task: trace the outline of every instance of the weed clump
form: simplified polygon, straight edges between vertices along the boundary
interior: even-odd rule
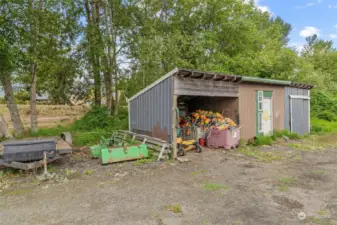
[[[182,209],[180,204],[171,204],[173,205],[169,205],[165,207],[168,211],[170,211],[174,213],[182,213]]]

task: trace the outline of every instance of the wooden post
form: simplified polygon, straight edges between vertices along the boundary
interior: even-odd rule
[[[177,110],[176,112],[177,107],[177,103],[178,95],[173,95],[173,99],[172,116],[172,137],[173,155],[172,154],[174,160],[175,159],[177,158],[177,143],[176,145],[177,133],[176,129],[177,123]]]
[[[44,175],[47,175],[48,174],[47,165],[47,160],[46,151],[43,152],[43,157],[44,171]]]

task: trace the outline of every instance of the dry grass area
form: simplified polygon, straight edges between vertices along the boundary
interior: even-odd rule
[[[56,126],[60,124],[64,125],[72,122],[73,120],[81,118],[89,109],[88,107],[84,106],[80,106],[58,105],[37,105],[38,119],[38,123],[39,127],[52,127]],[[18,105],[21,117],[23,121],[25,127],[30,127],[30,109],[29,105]],[[12,124],[11,124],[9,111],[6,105],[0,105],[0,113],[4,115],[5,120],[10,128],[12,128]]]

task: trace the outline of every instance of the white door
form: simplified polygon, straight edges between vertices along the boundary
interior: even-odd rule
[[[271,135],[272,133],[272,99],[270,98],[264,98],[263,101],[263,109],[262,120],[262,124],[263,134],[266,135]]]

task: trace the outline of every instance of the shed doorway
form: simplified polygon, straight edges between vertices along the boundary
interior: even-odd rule
[[[238,104],[239,105],[238,97],[220,97],[198,96],[183,96],[178,97],[177,101],[177,105],[179,117],[179,132],[176,134],[184,140],[197,140],[201,138],[205,138],[205,136],[211,127],[217,126],[221,127],[221,124],[225,123],[226,118],[231,119],[237,126],[239,122]]]
[[[239,121],[238,105],[239,105],[238,97],[220,97],[198,96],[187,96],[183,95],[178,97],[177,103],[179,111],[180,116],[188,116],[192,113],[196,112],[198,110],[203,110],[221,113],[224,117],[228,117],[235,121],[238,125]]]

